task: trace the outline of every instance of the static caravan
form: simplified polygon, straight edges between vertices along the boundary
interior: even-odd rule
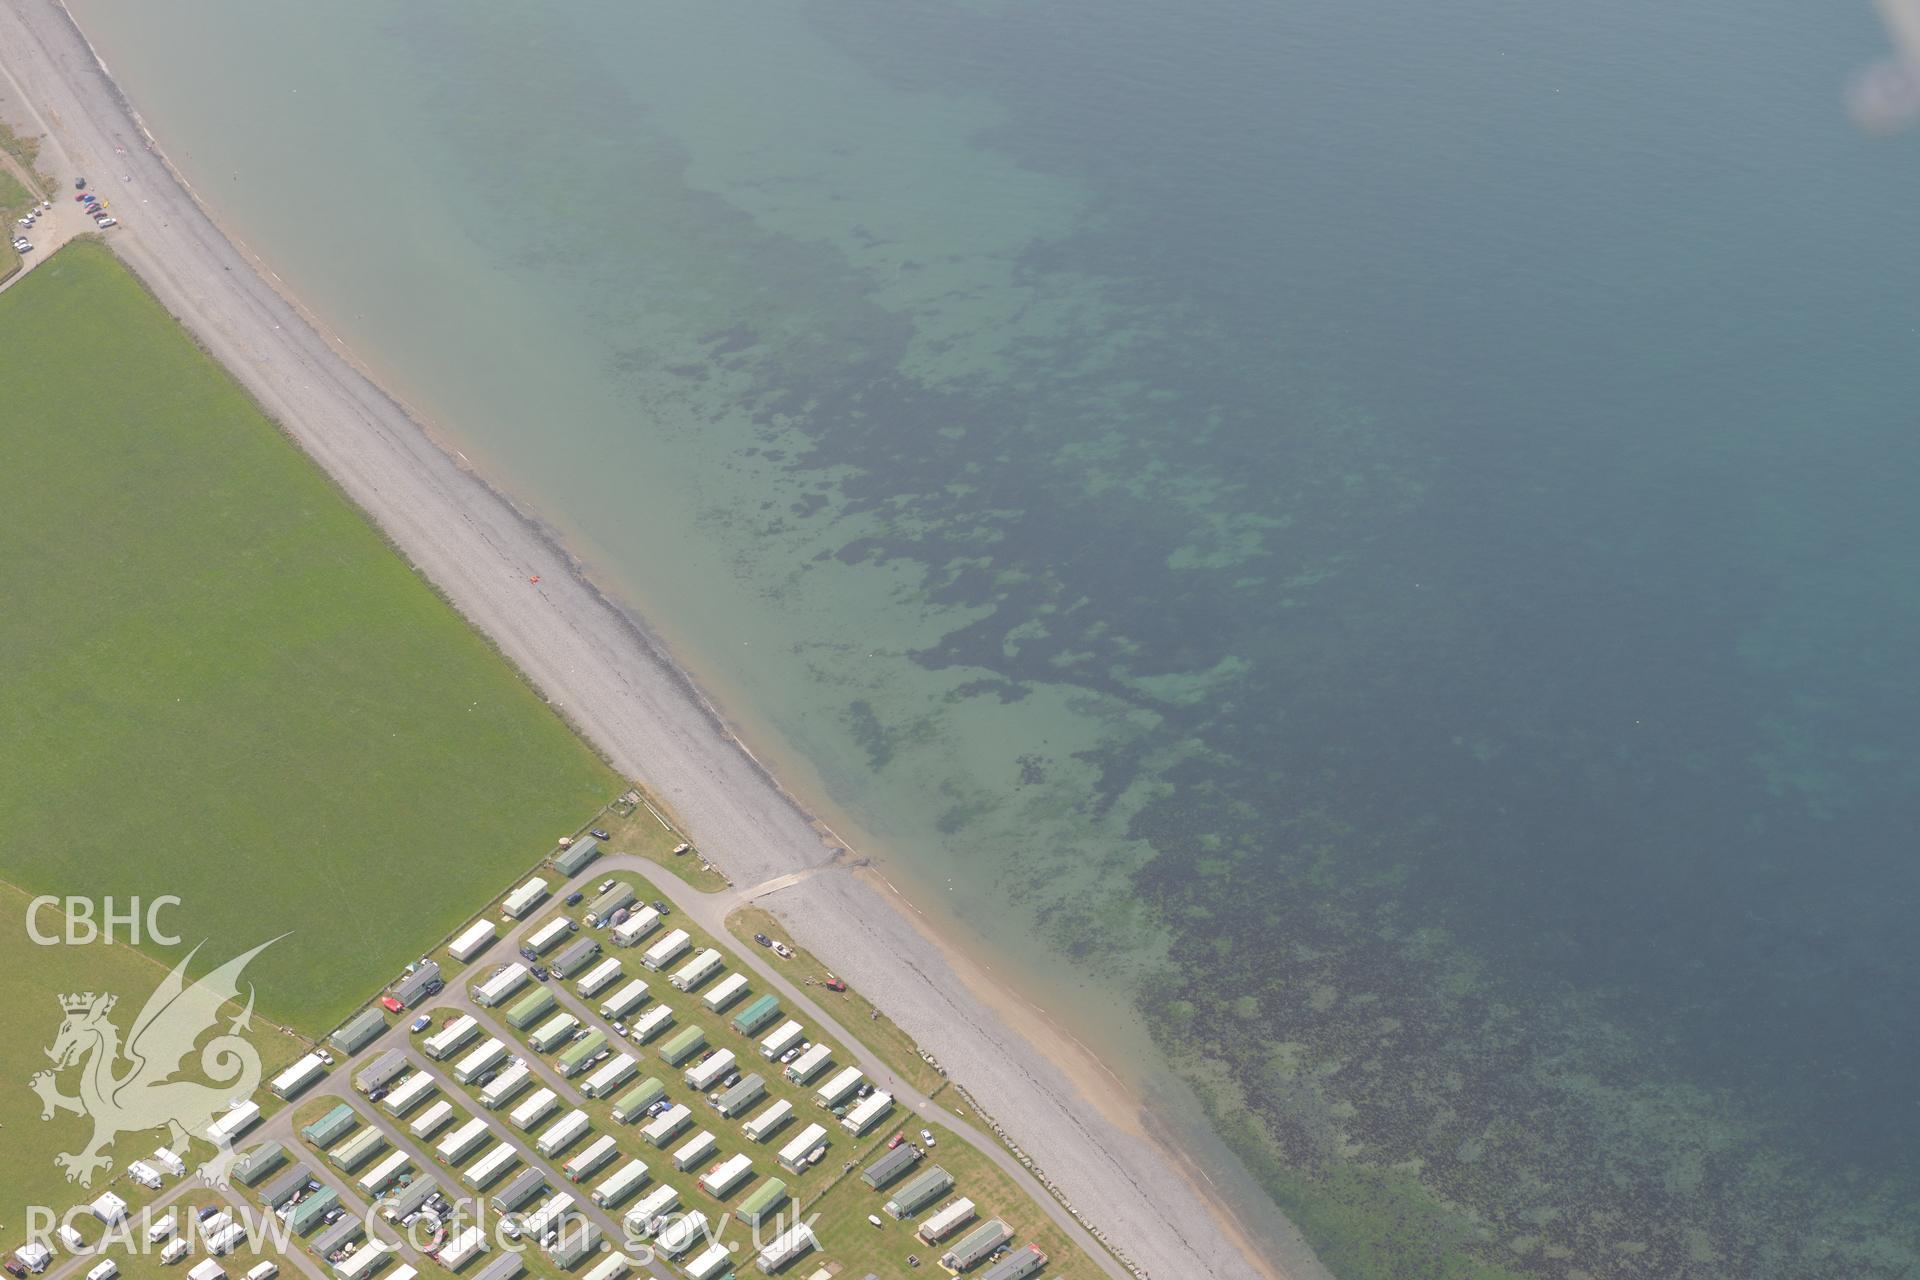
[[[369,1094],[378,1089],[388,1086],[412,1067],[405,1054],[400,1048],[390,1048],[368,1061],[353,1078],[353,1088],[364,1094]]]
[[[562,1173],[571,1181],[580,1182],[598,1173],[619,1154],[615,1139],[609,1135],[601,1135],[570,1159],[563,1167]]]
[[[780,1149],[778,1156],[779,1164],[790,1172],[801,1173],[807,1168],[810,1156],[827,1145],[827,1132],[823,1126],[816,1123],[809,1125]]]
[[[715,1243],[686,1263],[684,1268],[689,1280],[719,1280],[732,1261],[732,1255],[725,1244]]]
[[[743,1154],[736,1154],[708,1169],[698,1180],[699,1186],[710,1195],[723,1199],[739,1186],[752,1172],[751,1159]]]
[[[780,1016],[781,1007],[777,998],[771,994],[763,994],[748,1005],[732,1019],[732,1027],[743,1036],[754,1036]]]
[[[897,1219],[905,1218],[921,1211],[947,1193],[954,1185],[954,1178],[938,1165],[924,1171],[905,1184],[884,1206],[885,1212]]]
[[[540,1122],[558,1106],[558,1097],[553,1089],[542,1087],[514,1108],[509,1117],[510,1122],[520,1130],[527,1131]]]
[[[586,1036],[575,1041],[557,1055],[556,1062],[564,1078],[571,1078],[586,1070],[608,1053],[608,1039],[606,1033],[593,1028]]]
[[[623,1018],[647,999],[649,992],[646,982],[636,978],[628,981],[598,1007],[602,1016],[611,1019]]]
[[[663,1148],[691,1123],[691,1110],[683,1104],[675,1104],[644,1127],[641,1135],[655,1148]]]
[[[441,1161],[448,1164],[458,1163],[474,1153],[490,1136],[485,1120],[476,1117],[470,1119],[443,1139],[436,1149],[436,1154]]]
[[[548,965],[555,977],[564,978],[582,970],[600,954],[599,943],[591,938],[580,938],[562,949]]]
[[[707,1045],[704,1030],[698,1026],[688,1026],[677,1033],[660,1048],[659,1052],[669,1066],[678,1066]]]
[[[856,1137],[863,1135],[888,1114],[893,1106],[893,1097],[885,1091],[877,1091],[855,1104],[841,1122],[841,1126]]]
[[[475,1273],[473,1280],[516,1280],[525,1270],[524,1262],[517,1252],[507,1251],[494,1258]],[[390,1280],[399,1280],[398,1276]]]
[[[672,1153],[671,1162],[676,1170],[683,1172],[710,1159],[717,1150],[717,1141],[710,1132],[702,1131]]]
[[[476,1192],[484,1191],[521,1161],[518,1153],[511,1143],[501,1141],[467,1169],[462,1176],[465,1183]]]
[[[608,956],[580,978],[577,984],[577,990],[582,997],[590,998],[596,995],[622,976],[623,967],[619,958]]]
[[[677,1218],[662,1227],[655,1240],[656,1251],[669,1259],[676,1258],[689,1251],[694,1245],[707,1236],[708,1219],[701,1210],[693,1210]]]
[[[444,984],[438,963],[430,960],[417,966],[410,966],[410,971],[393,984],[390,990],[391,997],[403,1008],[411,1008],[440,991]]]
[[[981,1280],[1025,1280],[1036,1273],[1046,1265],[1049,1257],[1035,1245],[1028,1245],[1010,1253],[987,1271]]]
[[[569,1112],[542,1133],[536,1143],[536,1148],[541,1156],[549,1159],[573,1144],[589,1131],[590,1121],[586,1112],[576,1109]]]
[[[305,1235],[319,1225],[326,1214],[339,1205],[339,1196],[336,1190],[329,1186],[324,1186],[318,1191],[310,1194],[296,1204],[288,1220],[289,1227],[297,1234]]]
[[[827,1108],[838,1106],[853,1094],[863,1080],[863,1073],[858,1067],[848,1066],[833,1076],[815,1093],[815,1101],[817,1105]]]
[[[789,1050],[799,1045],[804,1037],[804,1027],[799,1021],[789,1019],[783,1022],[760,1042],[760,1054],[770,1060],[779,1058]]]
[[[581,1280],[621,1280],[632,1270],[633,1264],[631,1259],[616,1251],[603,1258],[584,1274]]]
[[[749,983],[745,974],[733,973],[724,978],[702,997],[702,1003],[710,1012],[719,1013],[743,997],[749,989]]]
[[[372,1007],[361,1011],[332,1033],[329,1038],[334,1047],[347,1054],[356,1053],[377,1038],[387,1030],[387,1024],[379,1007]]]
[[[593,1222],[583,1219],[571,1225],[548,1244],[548,1254],[558,1268],[565,1270],[573,1268],[598,1249],[601,1235],[600,1229]]]
[[[630,1038],[644,1045],[662,1033],[675,1022],[674,1012],[669,1006],[662,1004],[654,1007],[633,1021],[629,1028]]]
[[[226,1280],[226,1273],[217,1264],[210,1260],[203,1260],[188,1270],[189,1280]]]
[[[117,1264],[112,1259],[106,1259],[96,1264],[85,1273],[85,1280],[115,1280],[119,1273]]]
[[[395,1190],[385,1198],[383,1214],[390,1222],[400,1222],[409,1214],[419,1209],[441,1191],[436,1178],[422,1174]]]
[[[397,1116],[402,1115],[423,1102],[437,1092],[438,1086],[433,1077],[424,1071],[416,1071],[391,1090],[381,1104],[391,1114]]]
[[[409,1130],[414,1138],[424,1140],[436,1133],[452,1119],[454,1113],[451,1103],[444,1098],[435,1102],[409,1125]]]
[[[898,1146],[884,1152],[861,1172],[861,1179],[869,1189],[878,1190],[885,1188],[912,1170],[923,1155],[913,1143],[903,1143]]]
[[[516,993],[531,980],[531,971],[527,965],[516,961],[505,966],[484,981],[474,984],[470,989],[474,1002],[485,1009],[497,1006]]]
[[[608,1209],[616,1207],[645,1184],[649,1176],[646,1165],[638,1159],[629,1159],[594,1188],[590,1196],[595,1204]]]
[[[233,1161],[230,1177],[245,1186],[253,1186],[285,1162],[287,1153],[282,1143],[269,1141],[252,1148]]]
[[[479,1023],[470,1015],[462,1014],[426,1040],[423,1045],[423,1051],[431,1060],[443,1060],[462,1048],[480,1032]]]
[[[724,966],[724,958],[717,949],[705,948],[669,977],[670,985],[684,991],[693,991],[721,971]]]
[[[753,1142],[763,1142],[792,1118],[793,1110],[791,1102],[785,1099],[778,1099],[746,1122],[743,1127],[744,1134]]]
[[[575,1220],[567,1216],[576,1203],[571,1193],[558,1192],[535,1211],[527,1216],[523,1225],[525,1234],[532,1239],[541,1239],[553,1228]]]
[[[973,1200],[962,1196],[941,1208],[926,1219],[916,1230],[916,1235],[924,1242],[930,1245],[939,1243],[973,1220],[978,1214]]]
[[[441,1247],[437,1255],[441,1264],[451,1271],[457,1271],[486,1249],[486,1232],[476,1224],[454,1233]]]
[[[208,1127],[209,1136],[229,1146],[233,1141],[259,1121],[261,1114],[259,1105],[249,1100],[233,1107]]]
[[[365,1225],[356,1215],[348,1214],[315,1236],[307,1245],[314,1252],[324,1258],[336,1251],[344,1251],[346,1246],[366,1236]]]
[[[529,1041],[535,1049],[541,1052],[550,1052],[570,1038],[573,1033],[580,1025],[578,1019],[570,1013],[563,1011],[555,1014],[529,1036]]]
[[[616,946],[633,947],[660,926],[662,916],[649,906],[631,914],[628,919],[613,927],[611,936]]]
[[[678,1192],[671,1184],[662,1184],[642,1198],[624,1218],[623,1224],[632,1235],[643,1238],[651,1234],[655,1222],[663,1215],[671,1211],[678,1203]]]
[[[505,1067],[482,1091],[480,1097],[483,1106],[490,1110],[496,1110],[504,1105],[533,1082],[531,1070],[526,1062],[517,1060]]]
[[[659,970],[676,959],[690,947],[691,937],[685,930],[675,929],[655,942],[642,956],[642,966],[652,970]]]
[[[769,1177],[756,1186],[742,1201],[735,1212],[749,1226],[759,1226],[763,1220],[783,1207],[789,1199],[785,1181],[776,1177]]]
[[[632,887],[623,883],[618,883],[593,900],[586,913],[586,922],[591,928],[607,924],[616,912],[633,904],[638,897]]]
[[[608,1096],[634,1076],[637,1070],[635,1059],[630,1054],[620,1053],[594,1071],[581,1085],[581,1095],[590,1098],[602,1098]]]
[[[370,1240],[333,1266],[334,1272],[343,1280],[366,1280],[380,1269],[391,1256],[394,1248],[376,1240]]]
[[[216,1256],[223,1255],[230,1252],[245,1241],[245,1228],[239,1224],[230,1222],[225,1224],[216,1231],[207,1232],[206,1247],[209,1253]]]
[[[368,1198],[379,1197],[409,1166],[409,1158],[404,1151],[395,1150],[390,1152],[356,1181],[361,1194]]]
[[[388,1145],[382,1131],[368,1126],[328,1153],[328,1160],[344,1172],[353,1174]]]
[[[491,1207],[498,1213],[504,1214],[518,1212],[547,1186],[544,1171],[533,1168],[527,1168],[514,1175],[490,1200]]]
[[[557,1006],[557,999],[550,990],[543,987],[526,994],[508,1009],[505,1019],[510,1027],[523,1031],[549,1015]]]
[[[563,877],[571,877],[599,855],[599,842],[597,838],[587,836],[571,840],[551,857],[550,861]]]
[[[686,1071],[683,1077],[688,1085],[702,1092],[710,1089],[734,1070],[736,1063],[735,1055],[730,1049],[720,1048]]]
[[[573,921],[563,915],[545,923],[527,937],[523,946],[523,955],[529,950],[536,956],[544,955],[570,936],[575,927]]]
[[[940,1258],[941,1264],[956,1273],[976,1265],[1011,1240],[1013,1234],[1011,1228],[1000,1219],[993,1218],[973,1229]]]
[[[417,1280],[418,1273],[414,1267],[403,1262],[397,1265],[395,1269],[386,1276],[384,1280]]]
[[[269,1087],[275,1095],[284,1099],[290,1099],[326,1075],[326,1064],[318,1053],[309,1053],[275,1076]]]
[[[245,1273],[245,1280],[273,1280],[278,1274],[279,1268],[277,1263],[271,1260],[263,1260]]]
[[[509,894],[502,903],[503,914],[514,919],[522,919],[531,912],[534,907],[546,897],[548,889],[547,881],[539,876],[534,876]]]
[[[756,1264],[763,1273],[774,1274],[817,1247],[817,1242],[810,1228],[805,1223],[798,1223],[765,1247],[756,1258]]]
[[[623,1095],[615,1102],[612,1112],[615,1121],[623,1124],[636,1122],[659,1100],[666,1095],[666,1087],[657,1077],[648,1077]]]
[[[509,1055],[507,1044],[496,1038],[490,1038],[466,1054],[453,1067],[454,1080],[463,1085],[470,1084],[505,1061]]]
[[[490,945],[497,935],[497,927],[492,921],[483,919],[476,921],[456,936],[449,946],[449,952],[457,961],[468,962]]]
[[[832,1060],[830,1047],[824,1043],[816,1043],[785,1068],[785,1075],[791,1082],[805,1085],[831,1064]]]
[[[753,1073],[746,1076],[728,1089],[712,1104],[722,1117],[731,1118],[758,1104],[765,1095],[765,1081],[759,1074]]]

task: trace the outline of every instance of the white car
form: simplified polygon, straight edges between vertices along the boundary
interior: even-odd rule
[[[103,229],[118,225],[116,219],[110,216],[96,218],[97,225]]]
[[[34,247],[31,243],[22,239],[14,241],[14,248],[23,255],[32,252]]]
[[[920,1132],[920,1136],[926,1147],[931,1148],[937,1145],[935,1137],[929,1129],[923,1128]]]

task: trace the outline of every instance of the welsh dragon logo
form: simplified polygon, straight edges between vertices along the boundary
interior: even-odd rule
[[[149,997],[122,1043],[119,1029],[108,1019],[118,1001],[115,995],[90,992],[61,997],[64,1019],[47,1056],[55,1066],[32,1076],[30,1087],[42,1098],[44,1121],[65,1110],[93,1119],[94,1131],[84,1150],[54,1156],[69,1181],[89,1187],[97,1170],[114,1166],[106,1152],[119,1134],[167,1128],[172,1149],[184,1153],[190,1136],[213,1143],[217,1154],[200,1171],[209,1182],[225,1184],[232,1144],[211,1127],[233,1100],[252,1095],[261,1079],[258,1051],[243,1036],[254,1006],[251,983],[245,1005],[224,1030],[199,1048],[199,1067],[210,1082],[173,1078],[186,1068],[203,1033],[216,1028],[222,1006],[238,997],[239,977],[246,964],[276,938],[238,956],[188,986],[185,974],[199,946],[180,961]],[[61,1094],[55,1077],[76,1065],[80,1067],[78,1096]]]

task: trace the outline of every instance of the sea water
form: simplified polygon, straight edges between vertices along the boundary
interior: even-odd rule
[[[79,0],[75,10],[167,150],[221,216],[367,362],[639,607],[786,777],[1045,997],[1065,992],[1091,1034],[1149,1034],[1223,1136],[1340,1275],[1895,1276],[1913,1272],[1916,859],[1916,348],[1913,143],[1853,133],[1839,100],[1848,73],[1886,48],[1869,12],[1784,4],[1195,0],[560,4]]]

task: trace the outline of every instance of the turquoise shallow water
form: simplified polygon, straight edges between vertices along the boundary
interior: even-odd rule
[[[1140,1020],[1271,1192],[1343,1275],[1890,1276],[1913,1274],[1914,808],[1914,151],[1848,131],[1838,87],[1885,43],[1868,15],[1760,6],[1337,3],[788,5],[202,4],[186,9],[86,0],[75,8],[172,155],[298,292],[507,487],[528,497],[644,608],[769,753],[1005,955],[1005,966],[1115,993],[1114,1037]]]

